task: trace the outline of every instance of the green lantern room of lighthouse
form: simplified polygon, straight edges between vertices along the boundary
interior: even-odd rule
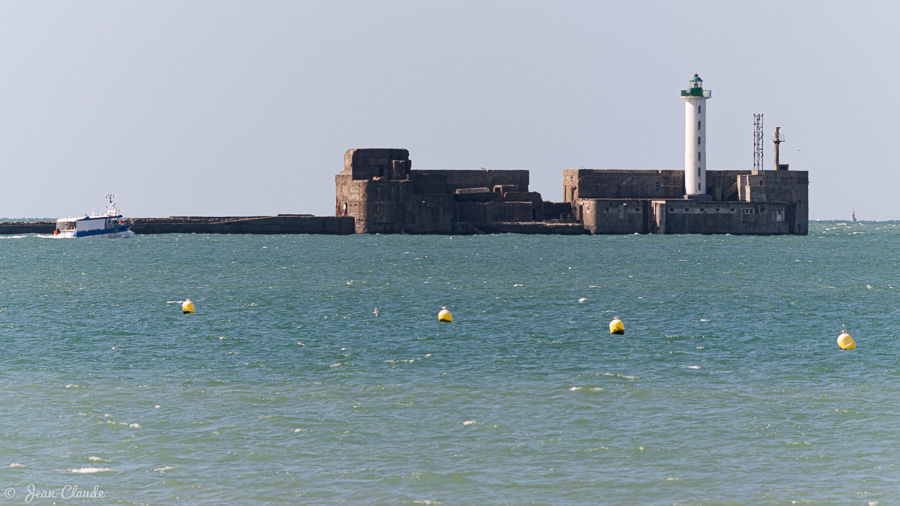
[[[689,84],[689,90],[681,90],[681,97],[709,97],[711,93],[707,90],[703,90],[702,85],[703,81],[697,74],[693,74],[695,75],[690,79]]]

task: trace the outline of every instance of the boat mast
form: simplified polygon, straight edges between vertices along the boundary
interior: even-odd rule
[[[109,202],[109,203],[107,207],[107,214],[110,215],[114,215],[118,214],[118,210],[117,212],[116,206],[113,200],[114,198],[114,194],[110,192],[107,195]]]

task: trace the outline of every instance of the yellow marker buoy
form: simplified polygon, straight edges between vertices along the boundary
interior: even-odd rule
[[[609,326],[611,334],[623,335],[625,331],[623,322],[617,317],[610,322]]]
[[[842,332],[837,339],[837,343],[842,350],[852,350],[856,348],[856,344],[854,340],[848,332],[842,330]]]
[[[183,302],[182,306],[183,314],[195,313],[195,308],[193,302],[192,302],[188,299]]]
[[[447,310],[446,306],[442,306],[442,310],[438,313],[438,316],[439,322],[452,322],[452,316],[449,310]]]

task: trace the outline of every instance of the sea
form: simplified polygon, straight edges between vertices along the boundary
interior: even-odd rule
[[[141,235],[128,239],[64,240],[42,235],[0,236],[0,503],[5,504],[863,504],[900,504],[900,222],[831,222],[811,222],[809,236],[651,235],[594,236],[222,235]],[[856,350],[841,350],[835,340],[844,329],[856,340]],[[610,335],[609,322],[618,316],[624,323],[625,335]],[[452,324],[437,321],[442,306],[452,312]],[[194,302],[196,313],[181,313],[186,298]]]

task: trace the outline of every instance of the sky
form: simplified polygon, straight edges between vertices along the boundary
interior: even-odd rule
[[[414,169],[529,169],[530,189],[553,201],[562,201],[562,169],[683,169],[684,107],[680,92],[696,72],[713,95],[707,103],[707,169],[753,169],[753,114],[765,114],[765,168],[773,167],[773,129],[782,127],[781,162],[810,173],[810,220],[848,219],[852,208],[860,220],[900,220],[898,157],[894,149],[900,134],[898,2],[774,1],[733,2],[640,0],[527,2],[495,0],[455,1],[104,0],[58,1],[0,0],[0,218],[51,218],[102,210],[111,190],[126,217],[229,216],[296,214],[335,215],[335,177],[349,148],[408,148]]]

